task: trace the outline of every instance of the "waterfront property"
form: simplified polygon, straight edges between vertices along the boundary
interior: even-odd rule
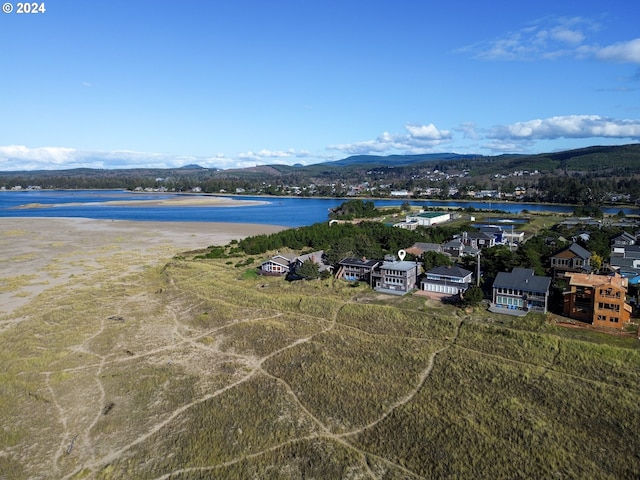
[[[533,269],[519,268],[513,268],[512,272],[499,272],[494,281],[492,289],[492,298],[493,304],[490,310],[497,313],[524,314],[530,311],[538,313],[546,313],[548,310],[548,305],[549,291],[551,283],[551,278],[544,276],[536,276]]]
[[[626,303],[626,296],[628,280],[618,274],[610,275],[601,275],[574,273],[566,273],[565,275],[569,280],[569,290],[563,293],[564,299],[563,312],[565,316],[598,326],[622,329],[627,322],[629,322],[632,309],[630,305]]]

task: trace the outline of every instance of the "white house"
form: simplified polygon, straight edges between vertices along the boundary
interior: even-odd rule
[[[438,266],[427,271],[424,277],[421,281],[421,289],[425,291],[436,293],[440,296],[452,296],[464,293],[472,283],[472,272],[454,265],[455,266]]]

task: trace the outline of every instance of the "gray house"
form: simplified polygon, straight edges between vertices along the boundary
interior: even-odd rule
[[[372,285],[375,290],[384,293],[388,293],[402,295],[409,292],[416,287],[419,270],[419,265],[417,262],[405,261],[384,261],[372,274]]]
[[[510,273],[504,272],[499,272],[494,281],[492,289],[492,297],[493,303],[491,308],[491,312],[523,315],[530,311],[541,313],[546,313],[548,308],[548,301],[551,278],[544,276],[536,276],[533,269],[515,268]]]
[[[360,258],[348,257],[339,262],[339,269],[335,277],[349,281],[364,281],[370,284],[372,272],[381,262],[377,260],[369,260],[365,258]]]

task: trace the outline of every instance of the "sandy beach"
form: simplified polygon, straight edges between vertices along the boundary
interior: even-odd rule
[[[175,206],[186,207],[190,206],[199,207],[236,207],[260,205],[269,203],[268,201],[252,200],[241,200],[233,198],[208,195],[183,194],[174,198],[168,199],[130,200],[111,200],[100,202],[93,202],[89,205],[95,206],[99,205],[108,206],[131,206],[170,207]],[[67,202],[63,203],[46,204],[38,203],[29,203],[15,208],[23,209],[80,206],[87,204],[76,202]]]
[[[115,264],[123,275],[138,269],[162,264],[179,252],[203,248],[212,245],[225,245],[232,240],[263,233],[272,233],[286,228],[278,226],[250,224],[190,222],[141,222],[71,218],[0,218],[0,320],[33,299],[37,295],[50,288],[67,284],[71,282],[86,283],[91,281],[92,276],[112,270]],[[197,199],[184,199],[191,202]]]

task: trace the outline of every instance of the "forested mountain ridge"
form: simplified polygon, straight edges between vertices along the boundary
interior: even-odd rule
[[[394,190],[405,190],[415,197],[461,198],[474,191],[493,190],[511,194],[520,186],[519,198],[527,200],[589,204],[607,202],[620,196],[626,203],[640,200],[640,143],[619,146],[600,146],[532,155],[500,155],[496,156],[462,155],[451,153],[382,156],[368,155],[351,156],[341,160],[304,166],[265,165],[239,169],[211,169],[196,165],[167,169],[81,169],[0,172],[0,188],[36,185],[42,188],[95,188],[158,189],[170,191],[198,191],[212,193],[239,193],[264,195],[351,196],[386,197]]]

